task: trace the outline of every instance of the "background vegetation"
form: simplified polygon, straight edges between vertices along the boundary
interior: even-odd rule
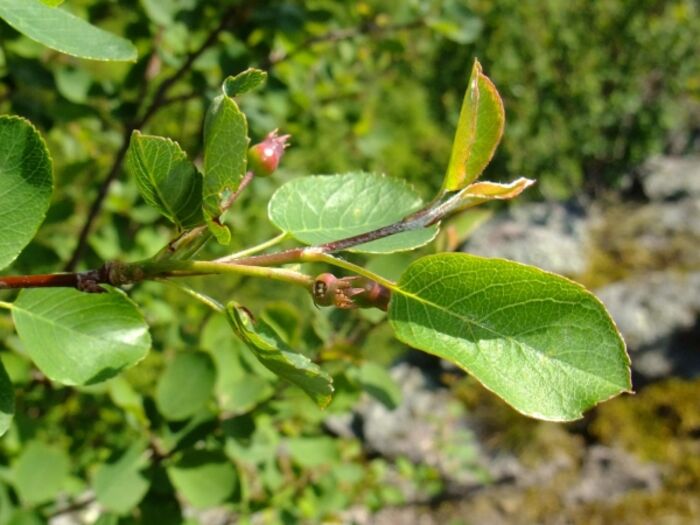
[[[621,187],[645,158],[660,152],[686,153],[698,148],[700,125],[699,11],[693,0],[541,1],[426,0],[341,2],[329,1],[70,0],[62,7],[136,43],[140,57],[135,64],[89,62],[59,54],[25,38],[0,21],[0,113],[24,115],[40,128],[55,159],[57,193],[41,232],[10,270],[14,273],[93,267],[107,259],[133,260],[151,255],[168,239],[166,224],[139,198],[135,182],[126,177],[120,162],[132,128],[177,139],[193,158],[200,154],[202,115],[225,77],[253,65],[270,71],[268,87],[241,99],[255,141],[277,126],[293,139],[275,180],[259,180],[232,216],[234,249],[274,235],[262,206],[279,183],[299,175],[367,169],[406,178],[427,195],[442,179],[470,65],[476,55],[505,98],[507,116],[506,135],[488,175],[493,179],[536,178],[541,182],[528,196],[547,199],[597,194]],[[245,279],[197,283],[217,298],[243,297],[308,355],[326,362],[339,392],[324,413],[296,390],[281,383],[243,353],[223,322],[175,290],[151,283],[132,290],[153,328],[154,348],[143,363],[104,385],[80,389],[56,387],[30,366],[5,315],[0,318],[0,357],[18,389],[16,419],[10,432],[0,440],[0,524],[39,523],[97,500],[106,510],[99,523],[197,523],[182,510],[223,507],[245,520],[253,516],[265,523],[334,520],[353,505],[373,509],[403,503],[396,475],[428,500],[445,492],[436,469],[404,460],[394,462],[367,452],[358,439],[333,437],[324,422],[330,415],[345,414],[365,393],[390,407],[401,403],[399,389],[383,368],[409,352],[377,324],[381,314],[317,310],[310,318],[299,315],[309,298]],[[602,421],[598,433],[609,440],[611,429]],[[465,438],[464,456],[468,459],[471,442]]]

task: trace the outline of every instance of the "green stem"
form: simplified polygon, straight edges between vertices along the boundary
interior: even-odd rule
[[[241,258],[246,257],[258,253],[278,244],[289,237],[288,232],[284,232],[266,241],[254,246],[220,258],[216,260],[216,262],[229,263]]]
[[[180,282],[176,282],[168,279],[162,279],[161,281],[182,291],[218,312],[223,312],[225,309],[223,305],[211,297],[207,295],[197,291],[190,287]]]
[[[8,302],[0,301],[0,308],[4,308],[8,310],[12,310],[13,306],[13,304]]]
[[[311,251],[303,255],[303,262],[322,262],[336,266],[347,270],[374,281],[387,288],[393,291],[400,289],[395,282],[385,278],[375,273],[370,271],[363,267],[342,259],[336,257],[330,254],[318,251]]]
[[[313,277],[288,269],[252,266],[214,261],[158,261],[152,262],[148,261],[131,265],[132,269],[140,270],[143,274],[143,278],[157,278],[177,276],[185,276],[215,274],[234,274],[266,278],[285,282],[309,288],[313,285]]]

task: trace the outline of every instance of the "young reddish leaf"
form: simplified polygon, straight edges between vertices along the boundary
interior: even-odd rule
[[[515,198],[519,195],[526,189],[535,183],[534,180],[521,177],[509,183],[500,183],[485,181],[474,183],[468,186],[461,191],[459,195],[459,203],[455,209],[458,210],[468,208],[492,200],[507,200]]]
[[[460,190],[479,177],[492,158],[503,134],[505,115],[503,104],[497,89],[488,77],[483,74],[480,63],[475,59],[467,90],[464,97],[447,172],[443,185],[443,191],[453,191]]]

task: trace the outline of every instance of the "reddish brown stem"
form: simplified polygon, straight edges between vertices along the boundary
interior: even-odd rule
[[[110,276],[106,266],[97,270],[92,270],[81,272],[11,276],[0,276],[0,289],[42,288],[53,287],[69,287],[88,292],[101,292],[99,284],[110,284]]]
[[[251,183],[254,177],[254,173],[251,171],[247,171],[240,183],[237,189],[221,206],[222,210],[222,214],[230,208],[235,202],[248,185]]]

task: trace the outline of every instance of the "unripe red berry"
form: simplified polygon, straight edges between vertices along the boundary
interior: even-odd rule
[[[276,170],[283,155],[285,148],[289,145],[287,142],[291,135],[286,135],[278,136],[278,130],[274,130],[268,134],[263,141],[250,147],[248,151],[248,166],[258,178],[268,176]]]

